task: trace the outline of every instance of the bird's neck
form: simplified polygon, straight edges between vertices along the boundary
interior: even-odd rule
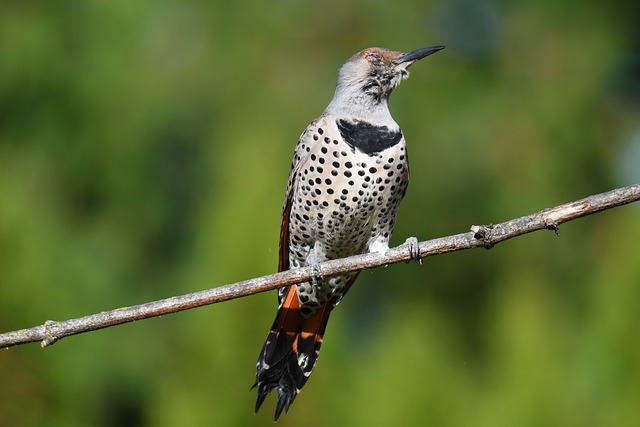
[[[375,97],[362,91],[359,87],[347,86],[338,86],[334,96],[324,114],[332,115],[339,118],[343,118],[361,120],[380,126],[387,126],[390,128],[397,128],[398,126],[391,115],[388,105],[388,95],[380,97]]]

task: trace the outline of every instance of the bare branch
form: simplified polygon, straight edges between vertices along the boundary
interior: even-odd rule
[[[416,238],[407,239],[407,243],[391,249],[385,254],[372,253],[324,262],[320,264],[321,275],[328,276],[419,259],[435,255],[479,247],[490,248],[502,241],[534,231],[546,229],[557,231],[557,227],[562,223],[608,209],[640,200],[640,184],[635,184],[541,211],[537,213],[498,224],[485,226],[472,226],[470,232],[429,240],[416,244]],[[0,334],[0,349],[32,342],[40,341],[43,348],[65,337],[134,321],[199,307],[274,289],[280,287],[310,280],[313,273],[309,267],[291,270],[206,290],[123,308],[116,309],[65,321],[47,321],[41,326]]]

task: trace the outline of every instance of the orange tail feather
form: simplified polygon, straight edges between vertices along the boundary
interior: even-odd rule
[[[256,382],[253,387],[258,387],[258,395],[255,410],[257,412],[270,391],[276,389],[278,393],[278,401],[275,414],[275,421],[279,418],[283,410],[287,411],[314,368],[320,351],[324,333],[333,304],[330,300],[322,306],[311,316],[307,318],[301,314],[296,286],[290,286],[286,296],[278,311],[276,318],[260,354],[257,365]]]

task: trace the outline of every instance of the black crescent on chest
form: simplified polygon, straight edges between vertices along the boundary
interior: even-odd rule
[[[336,124],[341,135],[345,142],[351,147],[371,156],[379,153],[399,143],[402,138],[402,132],[399,130],[391,130],[386,126],[376,126],[370,123],[359,120],[352,121],[339,119]]]

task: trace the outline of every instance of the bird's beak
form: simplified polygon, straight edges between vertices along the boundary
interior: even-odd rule
[[[414,50],[403,54],[394,60],[398,64],[408,63],[412,63],[423,58],[439,51],[445,48],[445,46],[432,46]]]

